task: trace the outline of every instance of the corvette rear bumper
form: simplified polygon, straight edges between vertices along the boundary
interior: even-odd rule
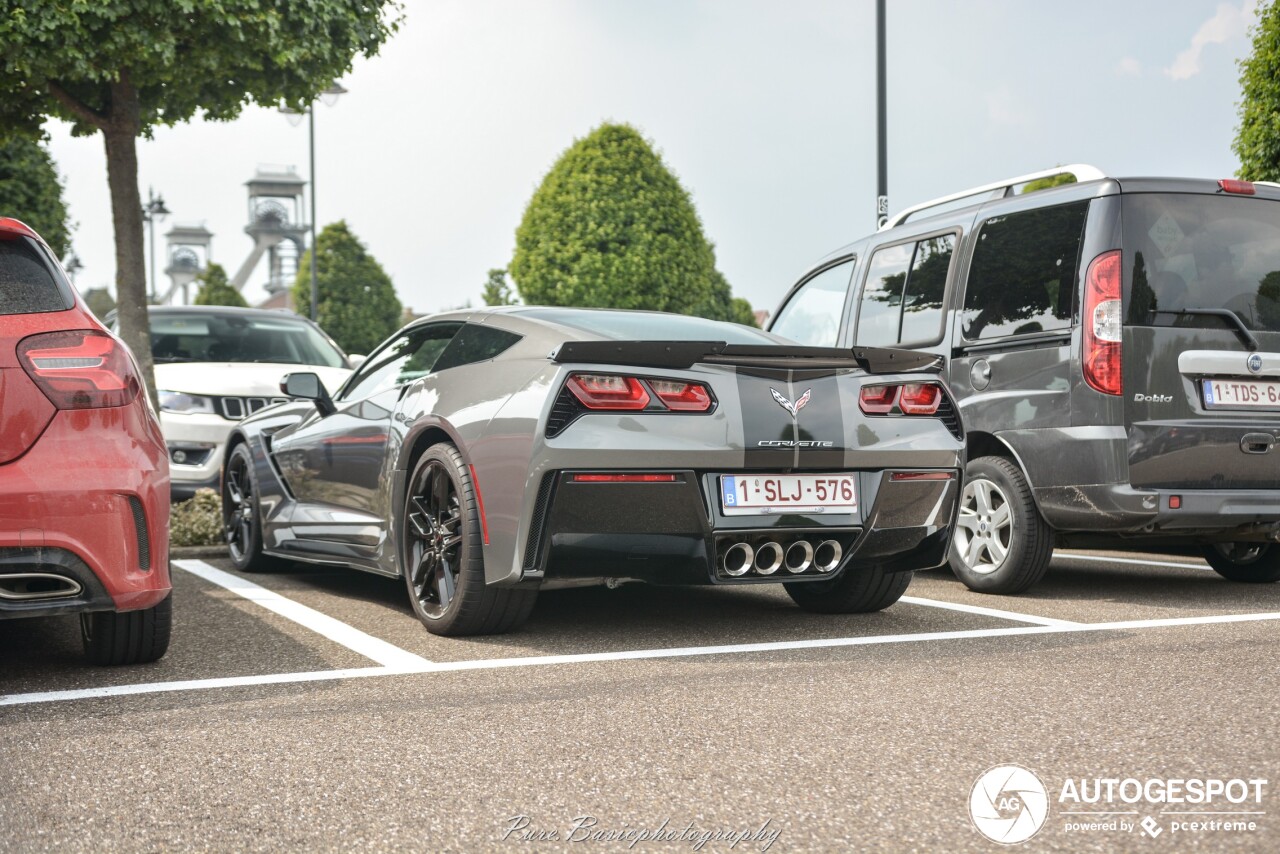
[[[525,578],[634,578],[661,584],[730,584],[787,582],[825,579],[874,564],[896,573],[933,568],[945,562],[959,494],[959,473],[954,470],[932,470],[932,480],[894,480],[884,472],[858,472],[861,499],[859,512],[838,514],[725,515],[718,504],[717,473],[676,471],[671,482],[580,482],[568,471],[549,473],[525,555]],[[726,564],[730,549],[743,545]]]

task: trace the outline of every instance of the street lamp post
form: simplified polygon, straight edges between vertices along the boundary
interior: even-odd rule
[[[148,201],[143,205],[142,212],[143,220],[149,224],[150,252],[150,297],[153,302],[157,295],[155,248],[155,223],[157,219],[162,220],[170,213],[164,203],[162,196],[156,195],[153,189],[149,187],[148,194]]]
[[[313,100],[303,111],[307,115],[309,129],[310,225],[311,249],[309,267],[310,287],[310,318],[314,321],[318,321],[317,239],[316,226],[317,217],[316,206],[315,113]],[[320,93],[321,100],[328,106],[333,106],[340,95],[345,94],[348,90],[336,82]],[[279,110],[287,116],[291,124],[295,126],[301,121],[302,113],[286,107]]]

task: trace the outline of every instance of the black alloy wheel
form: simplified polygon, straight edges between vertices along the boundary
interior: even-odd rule
[[[469,470],[456,447],[445,442],[430,447],[417,462],[409,480],[402,525],[404,573],[409,596],[416,615],[431,633],[452,636],[501,633],[516,627],[527,618],[536,599],[537,588],[496,587],[485,584],[483,547],[478,503]]]
[[[438,620],[446,614],[456,598],[462,546],[462,513],[457,488],[443,461],[431,460],[419,472],[408,502],[406,534],[409,545],[410,589],[418,610],[431,619]]]
[[[262,535],[257,483],[254,473],[251,453],[247,445],[242,443],[236,446],[228,459],[222,486],[222,509],[224,536],[232,563],[240,570],[253,572],[269,570],[280,565],[280,561],[264,554],[262,550]]]

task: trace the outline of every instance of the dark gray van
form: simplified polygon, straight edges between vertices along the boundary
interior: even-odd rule
[[[1196,547],[1218,573],[1234,581],[1271,582],[1280,579],[1280,261],[1280,186],[1236,181],[1108,177],[1092,167],[1070,166],[1001,181],[907,209],[876,234],[829,254],[790,290],[769,324],[770,330],[811,346],[900,346],[947,356],[949,381],[967,434],[966,480],[951,557],[952,570],[973,590],[1018,593],[1042,578],[1055,545]]]

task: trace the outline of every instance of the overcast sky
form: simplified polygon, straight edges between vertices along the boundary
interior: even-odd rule
[[[631,122],[651,140],[690,193],[733,292],[770,311],[800,272],[821,255],[875,229],[875,28],[873,0],[773,0],[407,0],[404,25],[376,58],[359,60],[342,82],[350,91],[334,107],[317,106],[318,222],[346,220],[392,277],[402,302],[422,313],[479,301],[486,270],[509,263],[521,214],[535,188],[565,147],[604,121]],[[1229,147],[1237,124],[1238,60],[1247,55],[1255,0],[1076,0],[1070,4],[1019,0],[889,0],[888,21],[889,212],[973,185],[1064,163],[1090,162],[1112,175],[1231,176],[1239,165]],[[259,164],[291,164],[308,173],[306,124],[294,128],[276,111],[254,108],[232,123],[195,122],[160,131],[139,145],[141,191],[154,187],[174,213],[157,230],[201,220],[214,234],[212,258],[233,273],[251,250],[245,184]],[[114,248],[101,137],[72,139],[64,126],[51,122],[51,150],[66,185],[83,288],[114,283]],[[267,265],[261,264],[245,290],[251,301],[261,297]]]

